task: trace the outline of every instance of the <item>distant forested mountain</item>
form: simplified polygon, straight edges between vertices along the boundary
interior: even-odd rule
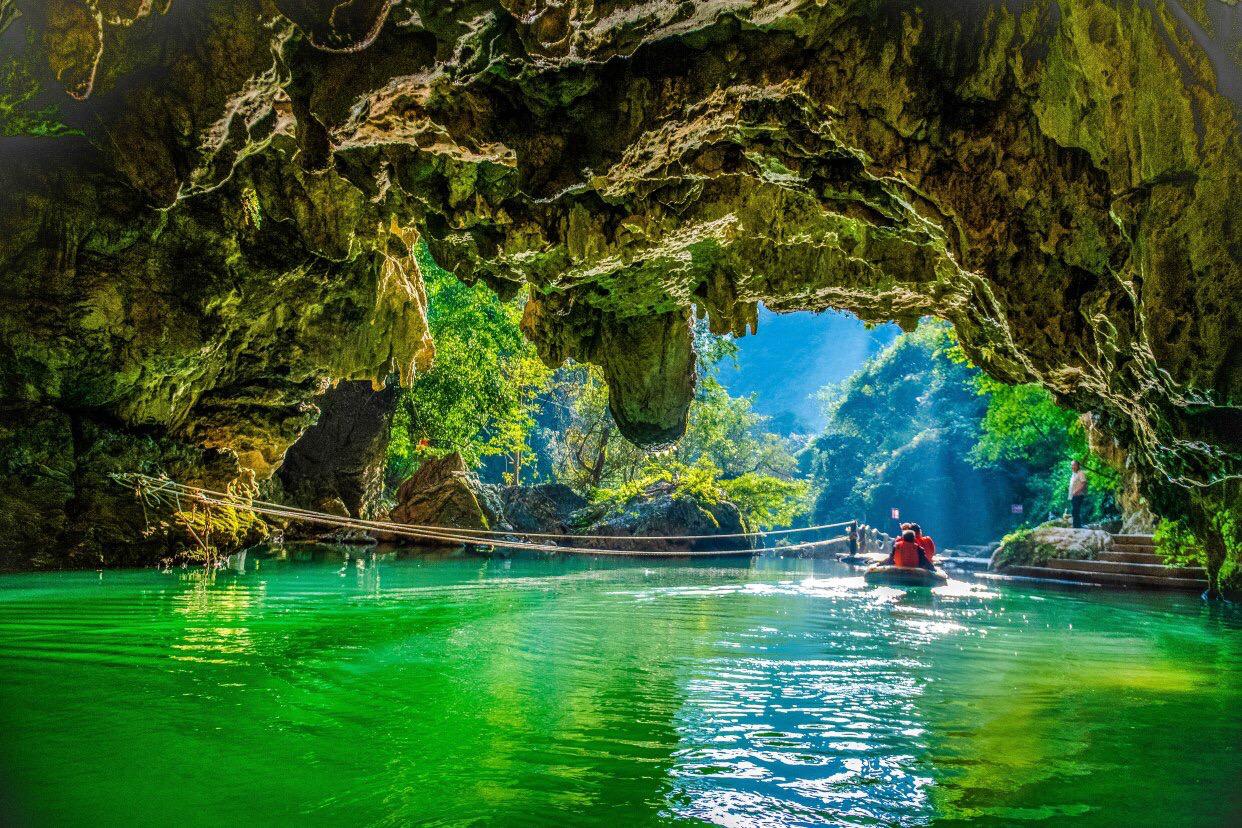
[[[889,510],[899,508],[902,521],[917,521],[942,544],[989,543],[1022,523],[1038,523],[1065,510],[1070,457],[1083,459],[1091,486],[1088,520],[1114,517],[1116,474],[1087,452],[1077,413],[1058,408],[1046,391],[1030,385],[1006,386],[989,379],[964,358],[947,323],[925,320],[914,333],[903,334],[844,381],[823,393],[827,426],[800,454],[800,467],[811,479],[816,495],[810,520],[817,523],[858,518],[892,532],[897,528]]]
[[[719,381],[735,396],[755,395],[754,410],[769,417],[767,429],[780,434],[814,434],[825,426],[822,407],[814,395],[823,386],[842,381],[896,338],[900,331],[895,325],[885,325],[869,330],[861,320],[849,313],[839,312],[777,314],[761,306],[757,333],[737,339],[738,353],[734,364],[722,364],[719,369]]]

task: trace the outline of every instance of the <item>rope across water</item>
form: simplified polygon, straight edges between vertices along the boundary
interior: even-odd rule
[[[651,541],[658,540],[696,540],[784,535],[853,526],[852,521],[791,529],[710,535],[621,536],[613,535],[564,535],[465,529],[396,523],[338,516],[245,497],[136,473],[112,475],[117,482],[133,486],[143,501],[171,498],[179,504],[181,496],[205,505],[247,511],[268,516],[341,528],[384,533],[457,544],[495,545],[513,549],[611,556],[686,557],[714,557],[754,555],[758,550],[749,547],[740,549],[683,551],[628,549],[612,549],[533,542],[522,538],[559,538],[572,541],[593,540]],[[796,551],[849,542],[853,536],[845,534],[829,539],[784,545],[781,551]]]

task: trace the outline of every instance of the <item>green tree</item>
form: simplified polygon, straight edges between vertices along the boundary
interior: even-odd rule
[[[399,401],[392,428],[388,457],[388,480],[396,485],[416,469],[421,460],[458,450],[468,466],[477,467],[485,457],[502,455],[508,458],[511,478],[520,482],[530,449],[529,440],[539,399],[551,377],[520,330],[521,303],[503,302],[484,285],[466,285],[435,263],[424,244],[415,251],[428,291],[430,328],[437,352],[432,369],[418,376]]]
[[[685,435],[672,449],[654,451],[634,446],[621,435],[607,408],[607,389],[597,368],[577,365],[558,371],[550,396],[557,401],[558,411],[551,419],[549,444],[556,478],[595,500],[621,504],[656,483],[671,483],[678,493],[712,502],[725,497],[736,505],[749,526],[766,528],[790,523],[807,508],[809,484],[797,478],[800,472],[789,441],[766,430],[767,418],[754,411],[752,398],[731,396],[717,378],[718,365],[735,356],[737,345],[727,337],[711,335],[702,323],[695,330],[699,377]]]
[[[987,399],[987,407],[979,426],[979,437],[971,455],[976,465],[982,468],[1008,463],[1024,468],[1023,497],[1033,514],[1060,513],[1066,508],[1071,459],[1079,459],[1088,478],[1088,491],[1092,493],[1084,519],[1091,521],[1107,518],[1116,512],[1115,492],[1119,484],[1119,474],[1090,452],[1085,432],[1077,412],[1060,407],[1046,389],[1033,384],[1007,385],[980,373],[974,377],[978,393]]]
[[[914,332],[904,334],[845,381],[820,392],[829,425],[800,458],[816,487],[812,519],[816,522],[863,517],[868,523],[893,528],[888,509],[898,507],[903,519],[918,521],[949,543],[978,543],[992,540],[1026,520],[1042,521],[1050,512],[1059,514],[1064,510],[1069,458],[1082,457],[1094,492],[1089,520],[1106,517],[1115,507],[1110,494],[1117,480],[1101,462],[1089,457],[1077,413],[1058,408],[1050,395],[1038,386],[1008,386],[986,377],[964,356],[948,323],[924,320]],[[1012,503],[1023,504],[1022,516],[1011,514]]]
[[[1205,567],[1210,572],[1207,547],[1200,536],[1196,535],[1188,520],[1184,518],[1177,520],[1161,520],[1156,529],[1154,537],[1157,550],[1166,563],[1174,566]],[[1242,521],[1235,510],[1226,507],[1209,513],[1207,520],[1207,529],[1221,537],[1224,548],[1217,577],[1220,586],[1233,592],[1242,587]]]
[[[737,477],[719,480],[719,485],[728,500],[737,505],[748,526],[766,529],[790,525],[807,511],[811,486],[807,480],[783,478],[775,475],[747,472]]]

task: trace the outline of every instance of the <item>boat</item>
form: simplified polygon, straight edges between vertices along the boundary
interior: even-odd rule
[[[863,576],[866,583],[876,585],[905,586],[939,586],[948,583],[948,575],[941,569],[930,570],[920,567],[903,567],[887,565],[877,565],[868,568]]]

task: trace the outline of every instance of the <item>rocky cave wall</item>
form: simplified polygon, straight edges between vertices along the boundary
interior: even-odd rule
[[[707,314],[716,330],[746,331],[761,300],[776,309],[848,308],[871,322],[933,314],[952,320],[970,357],[998,378],[1043,383],[1064,402],[1094,414],[1159,510],[1177,514],[1237,507],[1241,429],[1237,298],[1240,294],[1239,8],[1233,4],[1079,0],[1017,2],[468,0],[450,3],[403,0],[0,0],[0,43],[8,60],[42,89],[27,109],[55,105],[61,137],[5,136],[0,154],[1,394],[0,564],[117,563],[147,558],[161,538],[135,543],[142,514],[106,474],[143,468],[216,485],[238,476],[269,477],[317,414],[316,401],[335,381],[407,380],[432,359],[421,280],[408,251],[421,234],[440,263],[503,294],[531,285],[524,327],[549,362],[584,358],[604,367],[619,425],[637,441],[664,443],[680,434],[694,386],[689,309]]]

